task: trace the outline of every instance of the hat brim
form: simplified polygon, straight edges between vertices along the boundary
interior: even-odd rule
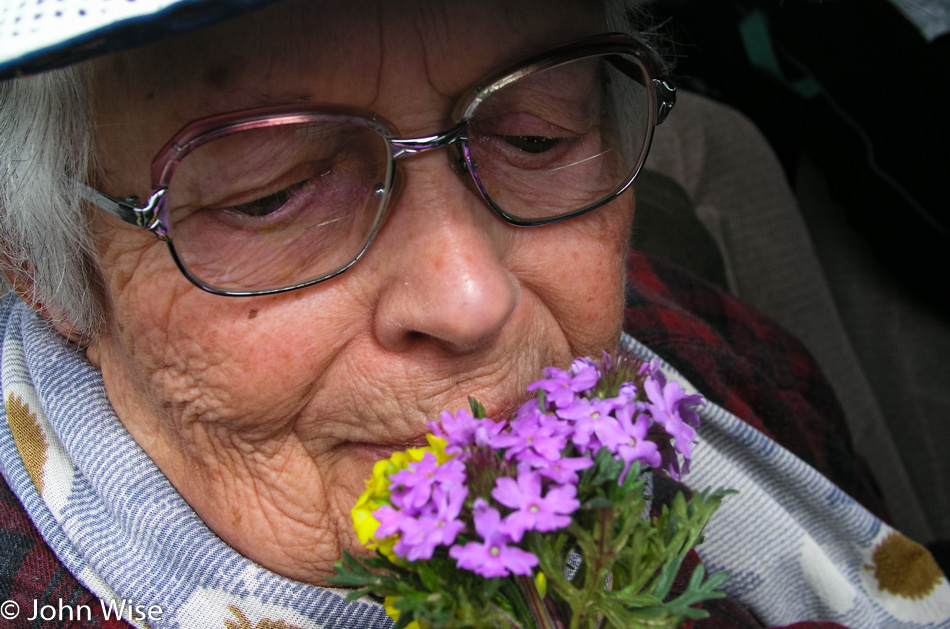
[[[3,0],[0,7],[3,17],[0,27],[0,80],[30,75],[60,67],[98,56],[121,51],[181,33],[218,23],[275,1],[271,0],[169,0],[154,2],[142,9],[125,10],[117,19],[110,21],[107,11],[118,3],[99,0],[82,2],[77,16],[62,13],[70,10],[69,3],[59,3],[56,14],[42,11],[33,16],[33,21],[17,19],[17,23],[30,24],[19,29],[12,23],[15,18],[14,0]],[[99,7],[100,13],[87,21],[83,19]],[[40,23],[43,17],[47,18],[48,26]],[[72,24],[56,20],[73,20]]]

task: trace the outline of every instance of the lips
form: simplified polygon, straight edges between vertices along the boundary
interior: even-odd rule
[[[517,410],[533,396],[527,395],[517,401],[513,401],[499,407],[490,407],[486,406],[486,416],[496,421],[507,421],[513,417]]]
[[[411,448],[420,448],[429,446],[426,435],[431,433],[426,431],[405,439],[396,439],[381,443],[365,441],[349,441],[342,445],[351,455],[379,460],[388,459],[394,452],[407,450]],[[523,403],[510,403],[494,408],[503,409],[496,411],[488,410],[487,415],[494,419],[508,419]]]
[[[374,461],[387,459],[396,451],[429,446],[426,436],[431,432],[424,427],[431,421],[438,421],[440,412],[421,414],[417,416],[395,420],[392,416],[388,417],[362,413],[349,416],[346,422],[334,422],[337,427],[344,426],[346,431],[338,430],[336,435],[314,435],[322,442],[324,451],[335,450],[347,459],[354,457]],[[490,399],[487,403],[482,400],[488,417],[498,421],[507,421],[528,400],[535,396],[521,388],[517,395],[492,395],[489,391],[485,397]],[[463,401],[446,405],[445,410],[456,414],[460,408],[468,408],[468,401]],[[387,434],[382,432],[387,424],[395,430]]]
[[[403,441],[384,443],[379,443],[352,441],[345,443],[343,447],[349,456],[370,459],[374,461],[388,459],[394,452],[401,451],[411,448],[426,447],[428,443],[424,436]]]

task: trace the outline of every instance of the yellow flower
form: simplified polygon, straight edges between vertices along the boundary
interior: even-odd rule
[[[361,544],[365,545],[373,539],[376,531],[380,523],[372,514],[379,506],[370,500],[370,492],[368,491],[362,494],[351,511],[351,517],[356,531]]]
[[[384,599],[385,612],[395,621],[398,621],[401,614],[400,610],[394,607],[397,597],[389,596]],[[406,629],[423,629],[429,625],[422,625],[419,621],[414,621],[406,625]]]
[[[390,473],[394,473],[402,469],[405,469],[410,461],[409,454],[410,451],[399,451],[395,452],[391,455],[390,459],[386,460],[388,470],[391,470]]]
[[[390,494],[388,481],[390,461],[385,460],[377,462],[374,466],[372,476],[366,482],[366,489],[359,497],[357,502],[351,510],[351,517],[356,531],[362,545],[366,545],[374,538],[375,532],[380,523],[372,514],[380,507],[389,503]]]
[[[376,544],[370,544],[366,546],[372,550],[377,550],[392,563],[405,566],[409,563],[396,555],[393,549],[394,546],[399,539],[399,536],[396,535],[378,540]]]
[[[411,448],[405,451],[405,455],[408,457],[404,466],[403,464],[403,468],[407,468],[409,462],[418,462],[422,460],[425,454],[429,450],[425,446],[420,448]]]
[[[430,446],[426,449],[432,452],[436,456],[437,464],[441,465],[455,456],[453,455],[446,454],[445,447],[449,444],[446,440],[430,433],[425,436]]]
[[[351,518],[361,544],[372,550],[375,549],[395,563],[397,558],[392,549],[398,539],[398,535],[378,540],[374,535],[381,523],[372,514],[382,506],[390,505],[390,477],[403,469],[407,469],[410,463],[421,461],[428,451],[436,457],[437,463],[441,464],[453,457],[444,452],[448,441],[430,434],[426,437],[430,446],[394,452],[389,459],[378,461],[374,465],[371,477],[366,482],[366,489],[359,497],[357,502],[351,510]]]
[[[536,576],[535,581],[538,592],[543,599],[546,595],[547,585],[545,572],[539,571]]]
[[[371,478],[366,481],[366,487],[368,492],[383,499],[388,499],[389,493],[389,471],[391,464],[389,460],[376,461],[374,465]]]

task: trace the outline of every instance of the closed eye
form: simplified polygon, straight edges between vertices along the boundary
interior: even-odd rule
[[[510,145],[524,152],[529,153],[538,154],[546,152],[554,148],[560,142],[559,138],[534,135],[501,135],[500,138]]]
[[[251,217],[262,217],[277,211],[283,207],[304,184],[304,182],[299,182],[270,195],[243,204],[232,206],[232,210]]]

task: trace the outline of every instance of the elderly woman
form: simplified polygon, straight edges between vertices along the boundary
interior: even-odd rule
[[[181,2],[170,8],[62,3],[13,19],[15,1],[4,9],[3,56],[7,75],[51,70],[2,85],[2,267],[14,294],[3,301],[2,388],[7,420],[0,432],[0,469],[16,500],[4,490],[3,577],[4,617],[118,627],[115,610],[137,627],[384,627],[390,622],[373,600],[350,604],[323,586],[342,550],[358,546],[348,514],[375,460],[424,440],[426,420],[475,396],[498,418],[515,408],[542,368],[619,347],[651,357],[645,346],[622,334],[634,196],[627,191],[674,96],[653,53],[633,37],[627,6],[578,0],[329,2],[286,0],[225,20],[228,3]],[[809,619],[869,622],[906,617],[901,596],[878,597],[858,568],[890,530],[854,499],[878,509],[878,497],[851,452],[829,391],[794,341],[752,312],[671,269],[634,256],[627,305],[628,328],[660,348],[710,397],[741,417],[710,404],[701,484],[726,484],[743,490],[702,556],[711,567],[735,570],[733,622],[779,624]],[[736,329],[717,332],[689,310],[719,308]],[[947,582],[937,570],[923,595],[946,596]],[[779,510],[743,524],[749,509]],[[791,469],[796,475],[788,488],[774,483]],[[138,10],[123,23],[108,11]]]

